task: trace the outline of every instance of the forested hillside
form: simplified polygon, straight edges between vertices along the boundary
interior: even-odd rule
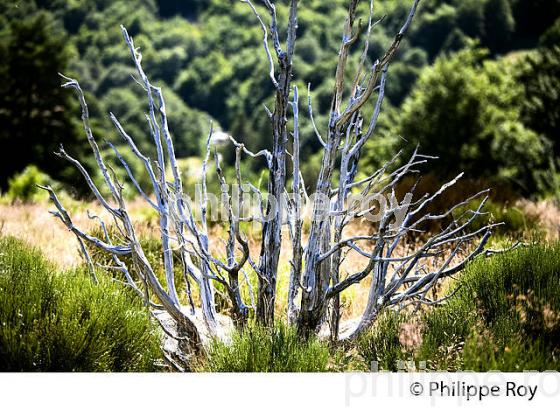
[[[135,85],[127,51],[118,26],[123,23],[142,50],[144,67],[153,81],[164,88],[177,152],[180,157],[198,156],[211,122],[253,149],[268,147],[271,141],[270,127],[263,105],[272,106],[273,91],[268,76],[268,64],[262,49],[262,31],[248,5],[236,0],[170,0],[90,1],[33,0],[1,2],[0,11],[0,144],[5,160],[0,168],[0,188],[7,189],[8,179],[32,163],[62,182],[73,179],[74,173],[50,154],[61,143],[81,158],[79,115],[72,94],[59,88],[58,71],[79,79],[88,99],[96,134],[117,141],[106,112],[114,112],[144,149],[150,150],[142,87]],[[418,141],[425,152],[442,157],[434,169],[439,177],[465,169],[469,177],[494,179],[525,195],[551,191],[547,182],[560,152],[558,124],[560,100],[560,0],[425,0],[389,72],[386,101],[379,134],[369,142],[364,161],[374,166],[389,158],[398,147],[410,151]],[[326,124],[344,15],[344,0],[329,1],[309,0],[301,2],[294,73],[295,82],[303,94],[310,85],[316,123]],[[408,0],[379,0],[374,3],[375,17],[381,20],[372,32],[368,57],[373,62],[388,46],[409,8]],[[310,186],[319,164],[319,145],[308,118],[303,118],[301,132],[303,156],[307,158],[303,171]],[[278,1],[279,20],[287,19],[287,1]],[[363,24],[367,24],[368,1],[360,5]],[[257,176],[262,164],[254,160],[250,166]],[[362,48],[355,47],[351,58],[356,63]],[[301,98],[301,111],[307,114],[307,98]]]

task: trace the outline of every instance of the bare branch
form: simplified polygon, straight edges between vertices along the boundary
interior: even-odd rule
[[[261,17],[254,6],[250,0],[241,0],[241,2],[248,4],[251,9],[259,22],[263,32],[263,44],[265,51],[269,64],[269,76],[275,88],[279,87],[275,74],[274,64],[270,50],[268,44],[268,32],[266,26],[263,21]]]

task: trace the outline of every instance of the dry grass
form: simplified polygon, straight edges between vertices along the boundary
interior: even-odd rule
[[[80,263],[80,257],[76,241],[72,233],[67,230],[62,224],[58,223],[54,220],[53,216],[47,213],[47,209],[45,204],[22,204],[6,205],[2,204],[0,207],[0,226],[2,235],[11,235],[23,240],[40,248],[46,257],[53,262],[64,268],[74,266]],[[93,224],[84,214],[84,217],[76,215],[74,220],[82,226],[88,226]]]
[[[63,225],[47,212],[51,207],[49,203],[25,204],[5,204],[0,204],[0,234],[12,235],[35,245],[41,249],[48,259],[65,269],[81,263],[81,258],[75,238]],[[360,316],[366,306],[371,279],[367,277],[362,283],[353,286],[343,292],[341,298],[343,309],[343,320],[350,320]],[[558,238],[560,222],[560,210],[550,202],[533,203],[528,201],[524,201],[518,205],[529,214],[537,216],[545,228],[549,237]],[[136,224],[138,234],[142,236],[158,236],[157,214],[140,200],[129,203],[129,211]],[[291,255],[288,231],[284,232],[278,281],[277,310],[280,316],[285,314],[287,302],[287,291],[289,280],[289,260]],[[86,210],[110,220],[98,205],[92,203],[64,200],[76,225],[86,230],[91,230],[98,226],[96,222],[88,218]],[[341,272],[342,277],[362,270],[367,264],[367,259],[352,250],[343,261]],[[224,244],[227,234],[223,228],[218,225],[214,225],[209,228],[210,245],[219,257],[224,257]],[[248,236],[252,257],[257,259],[260,252],[260,232],[249,230]],[[408,242],[404,242],[397,248],[395,256],[403,256],[409,253],[419,245],[420,238],[411,238]],[[367,233],[371,229],[368,224],[356,222],[347,228],[345,235],[350,236]],[[440,284],[433,291],[432,297],[443,296],[448,288],[449,280]],[[445,253],[437,259],[429,260],[424,268],[428,270],[432,269],[445,258]],[[249,270],[248,274],[256,291],[256,275]]]
[[[546,239],[551,240],[560,240],[560,208],[551,200],[547,200],[536,202],[525,200],[520,200],[517,205],[529,216],[537,218],[540,222],[540,224],[544,230],[546,235]]]
[[[52,215],[48,211],[54,208],[51,204],[44,202],[30,204],[16,203],[11,204],[5,203],[0,203],[0,235],[11,235],[38,247],[48,259],[62,268],[69,268],[77,265],[82,262],[75,236],[58,220]],[[99,225],[87,216],[87,209],[93,214],[109,220],[107,213],[98,204],[71,200],[63,200],[75,224],[87,232]],[[151,209],[147,207],[140,201],[135,201],[130,204],[129,209],[135,220],[139,220],[138,231],[140,235],[149,235],[156,231],[156,227],[151,217]]]

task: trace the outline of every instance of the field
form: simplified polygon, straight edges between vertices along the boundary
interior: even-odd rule
[[[282,324],[271,332],[254,325],[242,335],[232,335],[232,341],[225,344],[219,341],[211,342],[207,356],[196,360],[192,370],[229,371],[337,371],[378,369],[418,371],[424,368],[443,370],[483,370],[496,369],[512,371],[528,368],[541,370],[558,368],[557,354],[560,313],[556,291],[560,288],[560,250],[557,246],[559,211],[551,202],[534,203],[524,200],[511,208],[525,216],[519,230],[498,234],[492,241],[491,248],[505,248],[516,241],[524,241],[529,247],[476,261],[465,272],[444,281],[432,291],[434,300],[451,292],[455,295],[440,307],[426,306],[385,313],[371,330],[352,343],[333,345],[321,338],[302,343],[291,329]],[[46,200],[35,203],[9,203],[5,199],[0,207],[2,238],[15,237],[35,247],[56,270],[63,272],[79,271],[89,281],[74,235],[47,212],[50,205]],[[162,265],[156,217],[138,198],[131,203],[130,210],[149,252],[158,265]],[[366,306],[370,278],[343,292],[342,303],[345,307],[340,332],[352,325]],[[76,223],[93,233],[98,228],[94,220],[87,217],[86,212],[103,215],[99,206],[94,203],[71,200],[69,207]],[[288,255],[282,252],[278,289],[277,309],[282,323],[286,322],[286,289],[288,285]],[[348,272],[357,271],[367,259],[356,255],[344,262],[343,269]],[[217,225],[211,228],[214,248],[223,247],[224,231]],[[260,240],[256,231],[250,236],[251,251],[258,255]],[[350,229],[350,235],[367,230],[367,225],[355,223]],[[535,343],[526,344],[525,336],[536,337]],[[224,295],[222,310],[227,313],[228,305]],[[254,271],[248,277],[256,287]],[[113,273],[106,271],[100,274],[111,277]],[[403,244],[399,253],[405,252],[407,244]]]

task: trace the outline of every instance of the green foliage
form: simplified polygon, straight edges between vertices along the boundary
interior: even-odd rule
[[[421,21],[417,29],[418,37],[414,39],[418,44],[418,46],[427,51],[431,58],[436,56],[441,48],[442,48],[447,37],[453,30],[457,16],[457,9],[449,4],[442,4],[431,13],[427,13]]]
[[[51,178],[46,174],[40,171],[38,167],[34,165],[28,165],[22,172],[15,175],[9,179],[8,183],[7,198],[12,201],[35,202],[48,198],[48,194],[44,191],[37,187],[38,184],[43,185],[52,184]]]
[[[321,372],[326,371],[329,358],[329,351],[328,346],[313,338],[306,341],[302,340],[295,329],[282,323],[278,323],[273,330],[251,325],[242,332],[233,333],[231,342],[226,342],[215,340],[209,346],[206,360],[201,365],[201,371],[222,372]]]
[[[0,85],[25,90],[31,79],[45,89],[38,103],[34,101],[36,120],[49,127],[36,127],[39,132],[29,133],[27,110],[11,107],[5,118],[20,135],[17,149],[4,164],[6,176],[0,175],[0,188],[6,189],[7,178],[32,162],[61,182],[76,182],[75,173],[64,161],[51,161],[50,154],[60,142],[65,142],[68,152],[83,159],[85,144],[74,145],[74,141],[84,142],[76,105],[71,92],[60,90],[56,72],[66,70],[78,79],[86,92],[95,135],[122,144],[106,114],[112,110],[145,153],[154,157],[153,146],[144,114],[146,102],[143,92],[130,78],[133,68],[119,29],[120,24],[125,25],[142,51],[144,69],[155,84],[162,87],[167,99],[169,122],[179,157],[197,156],[207,134],[210,120],[254,151],[271,147],[271,128],[262,106],[272,107],[274,90],[268,75],[268,65],[262,49],[262,31],[248,5],[236,1],[98,0],[93,1],[25,0],[0,3],[0,76],[9,79]],[[376,136],[363,152],[365,174],[368,167],[384,162],[398,143],[400,107],[413,88],[422,94],[427,82],[414,87],[420,74],[436,59],[440,68],[448,53],[464,49],[473,38],[490,51],[488,57],[537,46],[541,34],[548,30],[541,40],[542,46],[555,44],[553,23],[560,17],[559,0],[423,0],[414,21],[390,69],[385,108],[393,107],[396,115],[383,112]],[[429,125],[438,135],[450,124],[467,125],[457,134],[451,128],[444,145],[450,147],[462,146],[457,155],[472,165],[470,176],[498,175],[501,179],[514,180],[525,193],[535,189],[531,174],[542,147],[534,131],[552,141],[553,133],[541,131],[556,111],[554,95],[537,86],[526,101],[538,108],[519,117],[518,109],[524,99],[517,97],[524,82],[511,80],[512,72],[501,64],[481,64],[480,57],[472,77],[469,65],[459,73],[469,79],[461,82],[436,81],[438,89],[447,96],[439,106],[447,106],[449,100],[457,99],[446,116],[437,115]],[[304,91],[309,83],[313,94],[315,120],[322,131],[326,130],[333,87],[333,78],[347,2],[343,0],[329,1],[310,0],[301,4],[298,13],[298,39],[294,60],[294,80],[300,89],[301,113],[308,111]],[[410,4],[406,1],[384,1],[376,3],[376,15],[387,17],[375,28],[370,40],[368,66],[381,56],[406,17]],[[307,116],[300,115],[301,158],[310,158],[308,185],[313,189],[317,159],[322,151]],[[362,47],[351,47],[347,73],[351,76],[362,51]],[[277,2],[279,27],[283,27],[288,15],[288,2]],[[251,171],[258,175],[265,167],[264,161],[251,161]],[[367,21],[368,2],[361,2],[357,17]],[[232,150],[224,150],[224,169],[233,164]],[[441,164],[451,168],[458,164],[455,158],[441,158]],[[16,141],[14,131],[0,123],[0,131]],[[130,163],[138,177],[145,173],[138,161]],[[259,11],[268,24],[268,14],[260,2],[255,2]],[[431,135],[402,135],[408,139],[424,139]],[[368,116],[373,108],[369,103],[364,109],[364,117]],[[466,96],[456,94],[467,83]],[[5,101],[12,94],[1,89]],[[145,180],[140,183],[149,190],[149,182]],[[485,159],[474,164],[472,157]],[[546,109],[537,107],[546,100]],[[2,150],[9,146],[1,139]],[[6,113],[0,106],[0,119]],[[555,71],[547,71],[551,80]],[[433,154],[426,145],[424,152]],[[21,30],[22,26],[38,28]],[[428,97],[434,95],[428,86]]]
[[[552,48],[560,43],[560,16],[555,22],[539,39],[539,46],[547,48]]]
[[[471,334],[468,338],[465,344],[463,356],[463,368],[472,371],[477,371],[482,372],[497,369],[504,372],[520,372],[528,369],[541,371],[556,370],[560,367],[557,362],[551,359],[551,352],[538,340],[528,344],[523,341],[518,335],[505,340],[496,347],[495,341],[491,334],[487,332],[486,334]]]
[[[484,35],[482,39],[485,45],[492,51],[499,52],[506,50],[508,46],[515,29],[515,21],[512,13],[511,0],[486,0],[484,6],[485,30]]]
[[[469,301],[457,297],[450,300],[448,304],[429,313],[424,319],[426,331],[423,336],[423,340],[417,356],[418,360],[422,360],[427,362],[427,368],[445,371],[462,370],[462,350],[465,340],[468,336],[474,324],[476,318],[476,314],[472,305]]]
[[[75,169],[65,161],[55,161],[53,153],[61,143],[78,158],[83,151],[83,144],[77,144],[79,128],[76,121],[78,117],[76,104],[73,100],[71,94],[61,89],[57,73],[65,71],[71,52],[65,40],[64,33],[50,13],[41,12],[30,16],[12,19],[5,24],[1,24],[0,37],[0,75],[2,79],[0,86],[0,145],[4,154],[0,166],[0,188],[5,189],[9,177],[20,171],[28,164],[35,164],[51,175],[56,175],[57,179],[68,181],[77,175]]]
[[[515,237],[522,238],[525,233],[536,233],[539,228],[539,222],[537,217],[527,215],[518,207],[505,204],[501,204],[488,200],[483,209],[484,215],[480,215],[471,225],[471,229],[475,231],[491,223],[498,223],[502,224],[494,229],[494,235],[508,235],[509,238]],[[473,203],[468,208],[473,211],[477,209],[478,203]],[[458,210],[457,215],[462,212],[466,211],[466,207]]]
[[[483,371],[492,370],[514,371],[560,369],[560,363],[557,359],[560,346],[560,243],[545,245],[534,245],[488,259],[480,259],[469,266],[459,282],[460,290],[446,305],[427,314],[426,327],[419,359],[428,360],[433,368],[447,370],[450,365],[467,370]]]
[[[148,153],[153,153],[154,149],[153,143],[150,139],[145,116],[146,97],[144,91],[139,87],[135,86],[130,77],[130,73],[127,68],[127,80],[124,86],[120,86],[116,88],[109,86],[101,101],[104,106],[116,116],[125,127],[127,132],[138,140],[139,148]],[[164,90],[170,131],[173,139],[175,152],[178,157],[186,157],[200,154],[201,142],[205,140],[210,128],[210,118],[202,112],[188,107],[171,89]],[[134,168],[138,169],[137,175],[147,174],[139,164]],[[122,145],[122,140],[118,139],[117,143]],[[127,147],[123,152],[130,152]],[[219,123],[214,125],[219,127]]]
[[[484,214],[477,217],[474,222],[473,229],[478,229],[489,223],[502,223],[506,225],[496,228],[498,233],[517,235],[522,234],[524,230],[538,229],[538,222],[536,218],[527,216],[520,208],[514,205],[520,198],[519,194],[508,185],[504,183],[491,183],[485,179],[473,179],[466,177],[460,179],[452,186],[436,197],[424,210],[429,214],[442,214],[449,210],[450,206],[461,203],[467,198],[491,188],[488,194],[489,198],[483,209]],[[415,187],[412,201],[419,200],[423,195],[435,193],[443,184],[449,181],[449,177],[445,179],[431,173],[424,176],[419,180],[415,177],[406,177],[397,185],[395,190],[397,198],[402,198]],[[439,231],[450,222],[450,218],[438,221],[429,221],[422,224],[422,228],[431,232]],[[481,197],[466,206],[461,207],[453,213],[456,218],[460,217],[467,209],[474,210],[480,205]]]
[[[524,86],[523,119],[527,125],[546,138],[551,146],[555,156],[560,157],[560,43],[550,48],[542,48],[529,54],[521,64],[519,80]]]
[[[411,48],[402,54],[402,58],[391,65],[391,81],[387,82],[386,87],[387,97],[392,104],[399,106],[407,95],[421,72],[423,67],[428,64],[428,55],[424,50],[417,48]]]
[[[225,110],[225,95],[224,95],[226,84],[232,80],[233,72],[233,66],[222,53],[216,51],[198,59],[192,64],[189,70],[182,73],[177,80],[175,89],[176,88],[181,96],[189,103],[200,100],[201,108],[206,111],[213,110]],[[209,71],[208,67],[219,67],[219,69]]]
[[[0,349],[0,370],[5,371],[151,371],[155,369],[155,360],[159,358],[159,337],[139,299],[118,285],[102,278],[99,285],[94,284],[87,273],[81,271],[59,272],[45,260],[39,252],[11,237],[2,237],[0,241]]]
[[[440,160],[432,163],[432,169],[439,174],[451,176],[463,171],[470,177],[485,177],[500,181],[510,181],[528,192],[534,191],[535,185],[533,171],[543,164],[546,146],[535,132],[525,127],[521,121],[520,103],[523,96],[523,87],[512,78],[510,66],[504,61],[481,61],[486,53],[479,49],[467,49],[446,57],[438,58],[433,66],[424,70],[410,95],[403,104],[401,112],[400,132],[404,137],[420,144],[422,151],[438,156]]]
[[[156,0],[159,10],[160,14],[164,16],[171,16],[175,15],[180,14],[186,17],[194,17],[203,9],[205,1],[203,0],[189,0],[178,2],[174,0]]]
[[[541,190],[546,193],[552,196],[557,206],[560,206],[560,160],[555,160],[552,156],[549,160],[549,165],[548,169],[544,170],[540,176]]]
[[[356,342],[358,353],[365,362],[371,367],[373,362],[377,362],[378,370],[393,371],[399,370],[397,366],[398,361],[403,361],[411,358],[411,352],[406,352],[399,339],[401,332],[401,327],[407,320],[407,316],[391,311],[386,311],[377,319],[372,329],[365,333],[361,334]]]
[[[164,280],[165,276],[164,272],[162,246],[160,238],[150,235],[143,235],[139,240],[141,246],[147,259],[153,268],[156,275],[160,280]],[[110,266],[114,265],[112,257],[109,253],[91,244],[86,243],[87,249],[94,264],[101,266]],[[123,239],[120,233],[116,228],[108,227],[107,230],[110,238],[113,243],[122,243]],[[135,271],[132,259],[130,255],[125,255],[120,258],[131,271],[134,275]],[[101,227],[96,227],[88,232],[89,235],[100,238],[105,238],[105,234]],[[116,278],[123,280],[122,276],[114,271],[115,275],[120,275]],[[180,262],[177,255],[177,262]]]

